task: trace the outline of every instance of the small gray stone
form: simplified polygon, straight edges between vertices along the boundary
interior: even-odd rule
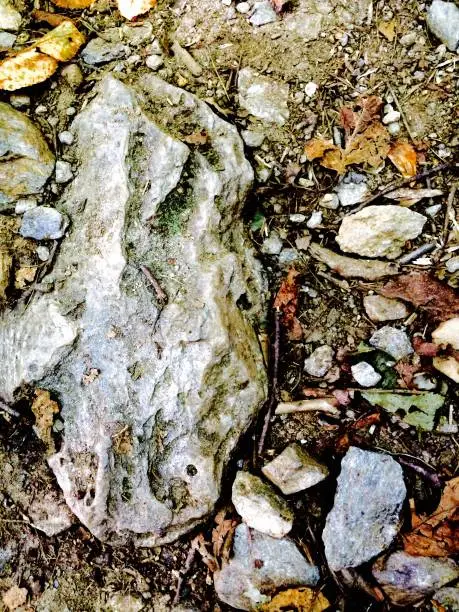
[[[246,14],[250,11],[251,5],[250,7],[250,3],[244,1],[239,3],[236,6],[236,11],[242,14]]]
[[[20,215],[26,212],[26,211],[36,207],[37,205],[37,200],[34,198],[22,198],[18,200],[17,200],[15,204],[15,214]]]
[[[393,260],[400,255],[403,247],[407,241],[417,237],[421,232],[426,221],[426,217],[408,208],[396,205],[371,205],[356,213],[345,217],[342,222],[336,239],[341,249],[346,252],[356,253],[362,256],[371,257],[386,257]]]
[[[68,64],[62,68],[61,73],[62,77],[64,77],[67,82],[71,87],[75,89],[82,83],[84,78],[81,70],[77,64]]]
[[[335,210],[339,207],[339,199],[337,194],[333,193],[329,193],[324,195],[319,202],[319,206],[323,207],[328,209]]]
[[[264,241],[261,250],[262,253],[268,255],[278,255],[281,251],[283,246],[283,242],[279,236],[276,232],[271,232],[270,236]]]
[[[408,316],[408,310],[405,304],[400,300],[388,298],[378,295],[368,295],[364,297],[363,302],[366,313],[371,320],[375,322],[382,322],[392,320],[402,319]]]
[[[55,171],[55,177],[56,183],[61,184],[66,183],[73,179],[73,175],[71,165],[69,162],[59,160],[56,162]]]
[[[232,489],[232,502],[236,510],[246,524],[260,532],[275,538],[281,538],[289,532],[293,525],[293,514],[285,500],[276,493],[273,488],[256,476],[244,471],[238,471]]]
[[[386,125],[397,122],[400,120],[401,115],[399,111],[393,110],[384,115],[383,120],[382,120],[384,125]]]
[[[127,41],[130,45],[136,47],[144,44],[151,40],[153,35],[153,27],[152,23],[148,21],[144,21],[143,23],[134,25],[128,24],[124,24],[121,28],[121,32],[123,39]]]
[[[147,67],[152,70],[155,71],[159,69],[164,63],[163,57],[160,55],[151,55],[146,58],[145,62]]]
[[[403,606],[414,604],[441,587],[451,582],[459,577],[459,566],[451,559],[440,559],[409,555],[401,550],[394,553],[387,558],[378,560],[373,567],[373,575],[393,604]]]
[[[54,157],[41,133],[26,115],[16,110],[6,103],[0,102],[0,156],[8,155],[7,159],[0,161],[0,208],[24,195],[39,193],[53,171],[54,165]]]
[[[263,0],[259,2],[255,2],[252,13],[249,19],[250,23],[255,26],[260,26],[268,24],[277,21],[277,16],[275,11],[270,1],[268,0]]]
[[[278,261],[280,266],[290,265],[300,260],[300,256],[297,250],[293,248],[283,248],[279,255]]]
[[[324,377],[331,367],[333,362],[334,352],[332,348],[326,345],[324,345],[317,348],[304,362],[304,368],[307,373],[312,376],[319,377]]]
[[[351,366],[352,375],[358,384],[364,387],[372,387],[378,384],[381,380],[381,375],[374,369],[372,365],[364,361],[363,361]]]
[[[241,131],[241,135],[245,143],[248,147],[255,148],[261,146],[265,138],[264,132],[249,129]]]
[[[335,190],[339,199],[340,203],[343,207],[351,206],[362,202],[368,194],[368,188],[366,182],[354,183],[356,182],[347,182],[341,181],[338,185]]]
[[[397,360],[397,361],[414,352],[410,341],[405,331],[389,326],[385,326],[374,332],[369,341],[372,346],[387,353]]]
[[[449,259],[446,263],[446,268],[448,272],[453,273],[457,272],[459,269],[459,256],[454,256]]]
[[[50,255],[50,251],[47,247],[43,245],[39,245],[36,249],[37,256],[38,256],[41,261],[46,261],[48,260]]]
[[[416,388],[420,390],[430,391],[436,389],[437,385],[437,381],[433,378],[429,376],[424,373],[418,373],[413,375],[413,383]]]
[[[12,48],[16,40],[17,36],[14,34],[3,31],[0,31],[0,49],[8,49]]]
[[[310,229],[314,229],[321,225],[322,221],[322,212],[320,211],[313,211],[313,212],[308,220],[306,226]]]
[[[294,443],[289,445],[273,460],[265,465],[262,469],[263,474],[286,495],[289,495],[309,488],[325,479],[329,473],[327,467],[319,463],[297,444]]]
[[[459,7],[453,2],[447,2],[440,0],[434,0],[427,13],[427,23],[432,32],[446,45],[450,51],[458,51],[459,43]]]
[[[442,205],[440,204],[435,204],[428,207],[426,207],[425,211],[429,216],[433,218],[439,213],[442,208]]]
[[[444,608],[445,608],[446,612],[459,612],[459,588],[456,586],[453,587],[444,587],[440,589],[432,595],[432,599],[438,604]]]
[[[311,41],[317,39],[321,32],[323,19],[323,15],[318,13],[300,12],[295,11],[294,14],[286,14],[283,21],[287,30],[293,32],[305,42]]]
[[[415,44],[419,36],[419,32],[415,31],[410,31],[401,37],[399,41],[401,45],[405,47],[409,47]]]
[[[22,19],[20,13],[14,8],[9,0],[0,0],[0,27],[5,30],[13,31],[17,31],[21,24]]]
[[[400,133],[401,129],[401,127],[400,123],[396,122],[392,123],[390,123],[387,127],[388,130],[391,136],[396,136]]]
[[[326,558],[331,570],[336,571],[350,567],[356,567],[371,559],[387,548],[396,536],[400,526],[400,513],[406,494],[401,466],[390,456],[362,450],[351,446],[342,461],[333,508],[328,515],[322,537],[325,547]]]
[[[239,610],[252,610],[259,604],[270,600],[263,594],[270,593],[276,589],[307,585],[312,586],[316,585],[319,579],[319,573],[318,568],[308,563],[299,551],[293,541],[287,538],[279,539],[272,538],[249,528],[245,524],[241,524],[236,528],[233,549],[233,556],[230,560],[223,563],[222,569],[214,574],[214,584],[218,596],[222,601]]]
[[[86,64],[92,65],[96,65],[109,62],[118,59],[120,59],[126,56],[126,47],[124,43],[120,42],[110,42],[101,38],[94,38],[84,48],[81,53],[81,57]]]
[[[29,106],[30,106],[31,101],[30,96],[17,94],[12,94],[9,99],[10,103],[13,107],[18,109],[25,108]]]
[[[22,218],[22,222],[20,230],[20,234],[24,237],[29,238],[33,238],[37,240],[56,239],[61,238],[64,234],[68,224],[67,218],[54,208],[43,206],[38,206],[25,212]]]
[[[69,131],[63,131],[58,134],[58,138],[61,143],[63,144],[70,145],[74,142],[74,138],[73,134]]]
[[[306,219],[307,218],[306,215],[299,213],[294,213],[290,215],[289,216],[289,220],[293,223],[303,223]]]
[[[288,105],[289,86],[267,77],[261,76],[255,71],[250,68],[244,68],[239,71],[238,84],[239,105],[246,110],[252,115],[260,119],[283,125],[289,116]]]

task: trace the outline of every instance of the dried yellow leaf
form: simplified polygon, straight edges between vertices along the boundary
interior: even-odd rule
[[[57,62],[54,58],[34,50],[28,50],[18,54],[18,55],[7,58],[0,63],[0,89],[12,91],[33,85],[41,82],[49,78],[57,69]]]
[[[54,418],[54,414],[59,413],[59,407],[56,401],[52,400],[49,391],[41,389],[35,389],[35,398],[32,404],[31,409],[35,417],[35,430],[38,436],[47,446],[48,454],[51,454],[55,452],[54,440],[53,440],[51,432]]]
[[[75,26],[73,22],[66,20],[52,30],[34,44],[35,48],[59,61],[65,62],[73,58],[76,54],[81,46],[85,41],[85,37]]]
[[[414,147],[409,143],[402,141],[398,141],[392,145],[388,154],[388,157],[405,178],[410,178],[416,175],[417,169],[417,156]]]
[[[129,20],[147,12],[157,4],[157,0],[118,0],[118,9],[122,16]]]
[[[395,35],[395,28],[396,24],[395,20],[392,20],[388,22],[383,21],[379,22],[378,27],[378,31],[390,42],[394,41]]]
[[[51,0],[54,4],[62,8],[69,9],[83,9],[91,5],[95,0]]]
[[[321,592],[317,592],[309,588],[305,587],[304,588],[290,589],[280,592],[268,603],[263,605],[259,608],[260,612],[282,612],[287,610],[291,610],[297,612],[322,612],[330,607],[330,603]]]

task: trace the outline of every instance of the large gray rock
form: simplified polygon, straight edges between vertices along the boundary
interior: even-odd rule
[[[447,46],[450,51],[459,51],[459,7],[453,2],[446,2],[442,0],[434,0],[429,8],[427,12],[427,23],[432,32]]]
[[[5,103],[0,102],[0,210],[5,209],[9,203],[24,195],[39,193],[42,188],[52,173],[54,166],[54,157],[40,131],[30,120],[27,116]]]
[[[373,565],[373,575],[389,598],[395,605],[406,606],[418,602],[441,587],[459,578],[459,566],[451,559],[440,559],[425,557],[411,556],[401,550],[392,554],[386,559],[380,559]]]
[[[356,567],[371,559],[389,546],[396,535],[400,526],[400,513],[406,494],[401,466],[389,456],[351,447],[342,461],[334,505],[327,518],[322,537],[324,542],[327,561],[331,569],[335,571],[350,567]]]
[[[241,523],[236,529],[233,548],[233,558],[223,564],[222,569],[214,574],[214,584],[218,597],[224,602],[237,609],[244,610],[252,610],[259,604],[267,600],[266,594],[271,593],[276,589],[298,586],[315,585],[319,579],[319,572],[318,568],[310,564],[301,554],[292,540],[285,538],[279,540],[253,530]]]
[[[33,383],[50,390],[58,397],[65,426],[62,447],[49,461],[70,508],[97,537],[117,544],[132,540],[144,546],[170,541],[192,528],[211,512],[220,492],[220,481],[224,462],[265,398],[266,374],[252,321],[262,313],[264,284],[258,263],[247,246],[239,213],[253,176],[236,129],[216,116],[205,103],[149,74],[131,88],[109,75],[98,84],[95,97],[72,123],[78,172],[57,206],[72,220],[69,234],[62,243],[53,268],[25,310],[6,312],[0,322],[0,396],[10,402],[24,385]],[[212,144],[202,152],[188,147],[178,136],[205,129]],[[238,299],[253,306],[240,309]],[[175,132],[172,137],[162,125]]]

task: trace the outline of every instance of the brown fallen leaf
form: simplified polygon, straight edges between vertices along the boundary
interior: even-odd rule
[[[397,278],[386,283],[379,291],[381,295],[391,298],[398,298],[406,301],[426,312],[433,319],[439,321],[444,321],[459,315],[459,298],[454,289],[436,279],[427,272],[412,272],[412,273],[401,275]]]
[[[216,524],[212,531],[212,538],[213,556],[217,559],[221,558],[224,561],[228,561],[233,535],[238,522],[231,518],[226,518],[227,514],[227,509],[223,509],[217,513],[214,520]]]
[[[273,307],[282,313],[282,322],[288,331],[288,335],[291,340],[300,340],[303,334],[301,325],[296,316],[298,305],[298,283],[296,279],[299,274],[294,268],[290,268],[285,279],[283,281],[274,301]]]
[[[459,476],[446,483],[437,509],[428,517],[418,516],[412,508],[412,520],[413,530],[403,536],[404,548],[408,554],[419,556],[446,557],[459,552]]]
[[[36,9],[32,11],[31,15],[34,20],[39,22],[43,22],[47,23],[53,27],[56,27],[65,21],[73,21],[65,15],[50,12]]]
[[[395,31],[396,21],[394,20],[388,21],[390,22],[382,21],[379,22],[377,27],[379,32],[390,42],[394,40],[396,32]]]
[[[422,189],[400,188],[385,194],[385,198],[399,201],[401,205],[410,206],[415,204],[423,199],[435,197],[443,195],[443,191],[438,189]]]
[[[117,0],[118,5],[118,9],[122,16],[129,20],[131,20],[139,15],[143,14],[147,12],[157,4],[157,0]]]
[[[388,153],[388,157],[397,169],[400,171],[404,178],[409,178],[415,176],[417,172],[417,156],[414,147],[410,144],[404,141],[398,141],[392,145]]]
[[[217,561],[213,555],[209,551],[207,547],[210,544],[205,540],[204,536],[201,532],[193,539],[191,543],[191,547],[198,552],[201,556],[204,563],[209,570],[213,573],[220,569]]]
[[[51,433],[54,417],[59,411],[59,406],[57,402],[51,399],[49,391],[42,389],[35,389],[35,398],[31,406],[31,409],[35,417],[35,430],[38,436],[46,445],[48,455],[53,454],[55,451],[54,441]]]
[[[345,173],[347,166],[352,165],[366,164],[374,168],[379,167],[387,156],[390,146],[390,135],[386,128],[380,123],[379,117],[382,101],[378,96],[372,96],[359,101],[356,111],[346,107],[340,110],[340,121],[345,133],[345,145],[344,149],[337,146],[331,141],[319,138],[312,139],[305,145],[305,153],[309,161],[319,159],[320,164],[341,174]]]
[[[58,61],[68,61],[74,57],[85,40],[84,35],[77,29],[72,21],[66,20],[24,50],[3,60],[0,64],[0,89],[11,91],[26,87],[45,81],[57,70]]]
[[[279,593],[269,602],[264,604],[257,608],[261,612],[282,612],[286,611],[297,612],[322,612],[330,607],[330,603],[322,593],[307,587],[292,589],[288,589]]]

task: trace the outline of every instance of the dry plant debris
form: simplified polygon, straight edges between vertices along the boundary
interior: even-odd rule
[[[394,165],[400,172],[404,178],[414,177],[417,172],[417,156],[414,147],[409,143],[402,141],[397,141],[389,148],[388,157]]]
[[[18,587],[17,585],[14,585],[5,592],[2,597],[3,603],[8,610],[15,610],[21,607],[26,603],[28,594],[27,589]]]
[[[35,398],[31,406],[31,409],[35,417],[35,430],[38,436],[46,445],[48,456],[56,451],[52,434],[52,429],[54,417],[55,414],[59,413],[59,406],[57,402],[51,399],[49,391],[42,389],[35,389]]]
[[[298,282],[297,278],[300,273],[293,268],[290,268],[285,279],[283,281],[274,301],[273,308],[282,313],[282,323],[288,331],[288,335],[291,340],[300,340],[303,334],[303,331],[300,323],[296,316],[298,305]]]
[[[459,552],[459,476],[447,482],[444,489],[437,509],[429,517],[418,516],[412,508],[412,524],[413,530],[403,536],[405,550],[408,554],[420,556],[445,557]]]
[[[288,589],[279,593],[269,602],[259,607],[260,612],[282,612],[286,611],[293,612],[322,612],[330,607],[330,603],[322,593],[307,587],[302,588]]]

